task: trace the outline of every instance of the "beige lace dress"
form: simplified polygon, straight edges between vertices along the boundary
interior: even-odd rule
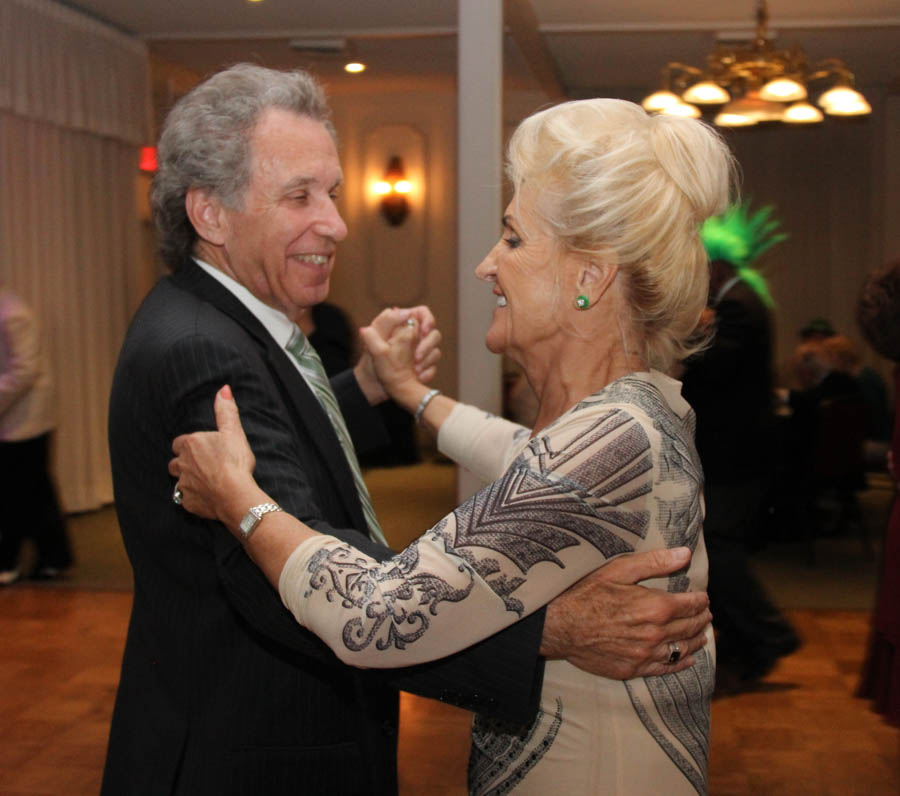
[[[584,400],[532,438],[526,428],[459,404],[439,431],[440,450],[491,483],[390,560],[379,564],[334,537],[320,536],[300,544],[285,566],[279,583],[281,596],[298,621],[321,637],[348,664],[363,667],[400,667],[443,657],[480,640],[533,611],[610,558],[636,551],[685,545],[694,551],[689,569],[644,585],[675,591],[703,590],[707,582],[707,560],[702,534],[702,473],[694,445],[694,414],[680,395],[680,384],[656,371],[629,374]],[[590,675],[561,660],[546,662],[540,711],[529,726],[508,726],[475,716],[469,772],[471,794],[705,794],[711,693],[714,681],[714,648],[711,628],[708,645],[697,654],[698,664],[682,672],[621,682]]]

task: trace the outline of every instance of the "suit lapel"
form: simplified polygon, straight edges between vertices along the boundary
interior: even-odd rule
[[[337,491],[353,519],[354,527],[367,534],[367,526],[351,470],[334,430],[319,402],[286,353],[275,341],[254,315],[226,288],[189,259],[171,276],[175,283],[225,314],[241,325],[260,347],[272,373],[282,385],[293,417],[304,426],[315,445],[322,460],[335,481]]]

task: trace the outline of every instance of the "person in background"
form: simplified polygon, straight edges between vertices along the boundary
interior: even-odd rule
[[[884,380],[878,372],[870,366],[864,365],[857,347],[847,335],[836,334],[822,341],[823,349],[834,369],[847,374],[856,381],[861,399],[866,408],[864,435],[866,464],[871,469],[883,470],[885,457],[889,448],[892,425],[892,415],[889,405],[887,387]]]
[[[750,567],[749,554],[762,543],[764,503],[770,492],[775,436],[773,405],[771,296],[763,275],[752,266],[761,254],[786,237],[771,216],[771,206],[751,213],[747,205],[738,205],[705,222],[700,233],[710,260],[709,306],[715,334],[709,348],[685,362],[683,395],[697,414],[697,447],[704,470],[706,513],[704,528],[710,565],[709,594],[717,632],[718,686],[722,690],[751,687],[771,670],[779,658],[797,649],[799,641],[794,630],[766,593]]]
[[[508,355],[522,366],[540,401],[534,427],[529,429],[431,391],[413,372],[415,333],[405,329],[388,343],[368,328],[362,336],[388,393],[437,435],[440,450],[490,484],[389,561],[380,563],[362,550],[284,513],[274,513],[246,543],[246,548],[295,615],[349,665],[380,668],[435,660],[490,636],[544,605],[593,569],[623,555],[687,545],[694,553],[689,566],[651,584],[675,593],[704,589],[706,581],[700,465],[693,442],[694,416],[667,370],[698,345],[693,332],[707,296],[706,255],[695,228],[727,204],[733,163],[727,146],[710,127],[693,120],[647,115],[638,105],[620,100],[596,99],[561,104],[525,119],[510,140],[508,173],[516,192],[503,217],[503,236],[475,271],[498,298],[485,342],[493,353]],[[475,719],[469,767],[469,793],[697,794],[705,792],[714,656],[710,626],[704,647],[681,640],[660,649],[660,676],[616,680],[584,672],[565,661],[547,661],[538,716],[524,722],[499,721],[479,711]],[[222,432],[175,439],[171,471],[184,493],[185,507],[220,520],[236,534],[247,504],[274,499],[253,481],[253,457],[225,387],[215,402]],[[671,669],[688,649],[696,655],[697,665],[682,671]]]
[[[787,391],[786,402],[789,407],[793,440],[791,446],[798,458],[805,460],[802,469],[809,471],[813,469],[816,452],[816,442],[822,428],[820,409],[825,403],[837,400],[855,402],[862,405],[863,399],[859,384],[852,374],[839,366],[833,351],[829,351],[828,342],[836,337],[832,334],[826,338],[811,338],[799,343],[796,347],[792,361],[793,375],[798,388]]]
[[[5,287],[0,286],[0,469],[2,480],[3,515],[0,521],[0,586],[12,585],[21,577],[20,554],[23,540],[27,535],[33,539],[37,552],[37,560],[29,576],[33,579],[51,579],[57,577],[72,564],[73,559],[64,521],[49,469],[50,445],[56,422],[52,376],[36,318],[24,301]]]
[[[818,342],[829,338],[836,334],[835,330],[830,322],[825,318],[817,317],[812,319],[803,327],[799,331],[800,342]]]
[[[110,402],[109,438],[117,514],[135,581],[134,599],[112,721],[102,794],[238,794],[347,796],[396,794],[399,689],[521,722],[537,710],[545,656],[577,659],[583,666],[629,675],[662,670],[667,641],[681,640],[688,657],[669,670],[691,664],[692,643],[709,621],[705,594],[669,594],[633,584],[686,566],[687,551],[660,551],[610,563],[569,596],[461,653],[428,664],[376,672],[358,670],[339,661],[327,646],[297,623],[237,540],[219,523],[201,520],[182,509],[183,494],[167,470],[173,438],[189,431],[215,428],[213,397],[227,382],[242,407],[247,436],[257,451],[255,475],[274,501],[247,506],[241,526],[248,537],[271,522],[279,506],[380,561],[391,557],[355,455],[386,438],[373,405],[387,398],[368,356],[330,381],[297,321],[327,297],[338,246],[348,233],[337,206],[343,176],[326,100],[316,80],[302,70],[282,72],[243,63],[213,75],[176,102],[162,129],[151,199],[162,256],[172,272],[157,283],[137,311],[126,336],[114,376]],[[413,320],[418,336],[416,371],[424,381],[432,375],[440,336],[426,307],[382,312],[373,324],[380,335]]]
[[[881,576],[866,659],[863,665],[861,682],[857,692],[860,697],[872,700],[874,709],[891,725],[900,727],[900,500],[894,498],[884,541]],[[895,400],[900,407],[900,259],[870,276],[863,289],[857,305],[857,320],[863,335],[876,352],[895,363],[894,376]],[[900,459],[900,424],[894,424],[891,457],[895,468]],[[896,483],[896,469],[892,473]]]
[[[789,390],[787,400],[791,413],[785,423],[787,427],[783,484],[789,484],[795,510],[793,534],[800,530],[809,541],[821,536],[839,535],[852,526],[858,526],[863,522],[856,494],[866,486],[866,432],[871,417],[860,382],[846,366],[845,336],[832,334],[822,339],[810,339],[798,344],[794,359],[796,379],[800,389]],[[814,557],[814,547],[809,545],[810,562]]]

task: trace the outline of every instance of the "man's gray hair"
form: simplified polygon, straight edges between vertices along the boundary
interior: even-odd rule
[[[270,108],[284,109],[323,123],[331,134],[335,135],[330,119],[330,110],[321,87],[314,77],[302,70],[278,71],[250,64],[238,64],[214,75],[196,87],[178,101],[167,116],[158,143],[158,167],[151,190],[151,205],[158,232],[160,253],[164,262],[174,270],[191,254],[197,235],[186,213],[185,198],[189,188],[202,188],[219,197],[227,207],[238,209],[242,206],[244,192],[250,180],[250,137],[263,112]]]

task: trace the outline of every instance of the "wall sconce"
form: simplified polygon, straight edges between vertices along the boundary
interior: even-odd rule
[[[388,222],[392,226],[399,226],[406,218],[409,212],[409,205],[406,195],[412,191],[412,183],[406,179],[402,161],[399,156],[391,156],[383,179],[376,182],[373,187],[376,194],[382,197],[380,203],[382,212]]]

